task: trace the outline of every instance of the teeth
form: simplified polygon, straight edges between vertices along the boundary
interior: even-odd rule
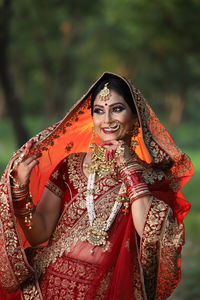
[[[120,127],[120,124],[116,122],[112,124],[108,127],[107,128],[103,128],[103,130],[109,132],[113,132],[117,131]]]
[[[104,128],[105,131],[112,132],[110,131],[114,132],[112,131],[117,131],[119,128],[119,126],[111,128]]]
[[[105,129],[103,130],[111,132],[112,130],[112,132],[117,130],[113,129]]]

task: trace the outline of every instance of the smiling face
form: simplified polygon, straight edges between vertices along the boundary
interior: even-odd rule
[[[111,90],[111,95],[108,101],[102,101],[98,94],[95,99],[93,109],[93,117],[94,129],[100,138],[102,142],[110,140],[123,140],[130,144],[131,133],[137,121],[137,116],[133,114],[133,113],[129,106],[126,102],[123,97],[114,90]]]

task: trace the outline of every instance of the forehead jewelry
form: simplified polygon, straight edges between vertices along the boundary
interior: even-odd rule
[[[109,100],[111,96],[111,92],[109,88],[107,87],[108,83],[107,82],[104,86],[104,88],[100,91],[99,96],[101,101],[105,101]]]

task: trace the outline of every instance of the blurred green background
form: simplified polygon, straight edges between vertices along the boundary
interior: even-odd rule
[[[166,1],[158,0],[98,0],[94,1],[32,0],[0,0],[0,173],[2,173],[11,154],[30,137],[49,125],[62,118],[72,104],[85,93],[91,84],[105,71],[112,71],[125,76],[132,80],[143,93],[168,129],[180,147],[189,154],[194,164],[196,171],[194,176],[184,189],[185,195],[192,203],[192,210],[185,220],[186,230],[186,243],[183,253],[183,270],[182,281],[170,299],[175,300],[200,300],[200,203],[199,199],[200,157],[200,132],[199,128],[200,114],[200,90],[199,86],[200,70],[200,36],[199,32],[200,18],[200,0],[170,0]]]

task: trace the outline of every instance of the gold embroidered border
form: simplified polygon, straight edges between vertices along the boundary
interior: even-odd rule
[[[34,277],[33,277],[29,279],[21,286],[21,296],[23,300],[43,300],[43,298],[40,289],[39,284],[36,278]]]
[[[12,212],[12,210],[9,199],[9,192],[8,188],[6,184],[2,184],[0,187],[0,208],[1,206],[0,215],[0,238],[2,245],[1,245],[0,268],[0,279],[2,287],[6,289],[15,289],[26,279],[32,274],[33,270],[29,266],[26,260],[23,248],[20,243],[18,233],[15,222],[14,215]]]
[[[166,129],[160,122],[156,115],[154,113],[149,105],[146,100],[138,89],[134,88],[132,84],[127,81],[128,84],[133,94],[133,99],[134,97],[136,107],[138,108],[140,121],[141,121],[142,128],[144,141],[150,154],[153,159],[154,163],[165,162],[170,162],[172,157],[174,164],[171,169],[170,175],[172,180],[178,177],[184,176],[186,172],[191,169],[191,161],[189,157],[174,143]]]
[[[157,285],[156,294],[156,300],[160,300],[168,298],[176,287],[180,279],[181,272],[180,267],[180,257],[182,246],[184,243],[184,227],[182,224],[178,225],[176,220],[172,217],[172,212],[170,211],[166,222],[163,234],[163,238],[161,242],[159,257],[160,257],[159,262]]]
[[[160,246],[161,236],[165,220],[169,209],[168,205],[161,201],[153,197],[152,196],[152,201],[148,212],[144,227],[143,234],[141,239],[140,254],[141,264],[143,269],[145,285],[148,300],[155,299],[156,285],[158,265],[158,253]]]
[[[15,289],[33,273],[32,267],[28,264],[21,241],[16,224],[12,206],[12,200],[10,188],[10,182],[9,173],[15,159],[26,149],[28,142],[21,147],[18,151],[14,153],[1,178],[0,185],[0,228],[1,251],[0,260],[0,281],[2,286],[6,289]],[[30,140],[33,142],[38,142],[44,139],[57,125],[56,124],[43,131]]]
[[[49,180],[46,184],[45,186],[52,192],[57,196],[61,198],[62,198],[63,194],[64,194],[62,190],[55,184],[51,181]]]

